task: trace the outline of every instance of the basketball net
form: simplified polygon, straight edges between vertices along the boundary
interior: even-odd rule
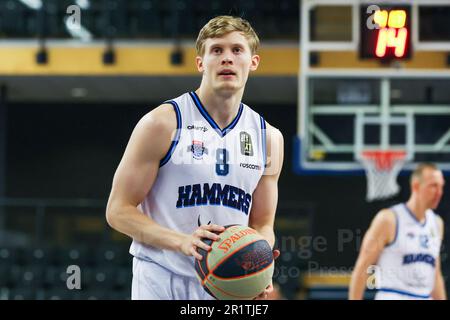
[[[361,161],[363,166],[364,166],[367,178],[367,191],[366,200],[368,201],[381,200],[389,198],[395,195],[399,192],[400,188],[397,182],[397,177],[406,161],[406,151],[382,150],[371,150],[369,151],[363,151],[361,155]]]

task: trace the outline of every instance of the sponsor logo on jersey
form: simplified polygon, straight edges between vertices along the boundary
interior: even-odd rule
[[[209,129],[208,128],[204,126],[188,125],[187,128],[189,130],[199,130],[205,132]]]
[[[199,228],[202,224],[200,218],[200,214],[198,217],[198,226]],[[211,219],[207,224],[207,225],[211,224]]]
[[[413,232],[408,232],[407,235],[408,238],[413,239],[414,239],[415,236]]]
[[[249,169],[254,170],[261,170],[261,166],[253,164],[245,163],[240,163],[240,167]]]
[[[408,254],[403,256],[403,265],[406,265],[414,263],[423,263],[430,264],[433,268],[435,265],[435,258],[432,256],[428,254],[425,254],[422,253],[418,254]]]
[[[178,199],[176,203],[176,208],[210,205],[220,205],[238,210],[248,215],[251,202],[252,196],[244,191],[236,187],[227,184],[225,185],[218,183],[209,184],[208,182],[203,184],[197,184],[181,186],[178,189]]]
[[[250,134],[246,132],[242,131],[241,133],[240,131],[240,140],[241,154],[247,156],[253,156],[253,149],[252,140]]]
[[[204,147],[204,143],[201,141],[193,140],[192,143],[192,145],[188,146],[188,152],[192,152],[193,158],[199,160],[200,160],[203,158],[203,154],[208,154],[208,151],[206,147]]]

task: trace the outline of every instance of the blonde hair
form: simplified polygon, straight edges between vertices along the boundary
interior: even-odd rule
[[[423,177],[423,173],[425,169],[438,170],[440,169],[434,164],[429,162],[422,162],[424,163],[419,163],[412,173],[410,179],[411,184],[412,182],[412,181],[416,179],[420,182],[422,182]]]
[[[221,37],[229,33],[236,31],[243,33],[248,42],[252,54],[256,53],[259,46],[259,39],[256,33],[248,21],[244,19],[239,17],[227,16],[219,16],[210,20],[200,31],[196,41],[196,48],[198,56],[203,56],[205,49],[204,42],[209,38],[216,38]]]

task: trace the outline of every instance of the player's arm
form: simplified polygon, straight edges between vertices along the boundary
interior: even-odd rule
[[[267,124],[266,137],[267,158],[265,170],[253,194],[252,208],[250,213],[249,226],[258,231],[269,243],[272,249],[275,243],[274,226],[274,222],[278,198],[278,181],[282,168],[284,153],[284,143],[282,134],[279,130]],[[274,291],[272,283],[255,299],[267,299],[269,295]],[[278,250],[274,250],[274,260],[281,254]]]
[[[253,194],[252,207],[249,220],[249,226],[257,231],[268,241],[272,248],[275,242],[274,227],[275,214],[278,200],[278,182],[282,167],[284,152],[283,153],[284,145],[283,136],[279,130],[267,124],[266,136],[267,160],[267,165],[263,174]]]
[[[138,123],[133,131],[123,156],[114,176],[111,193],[107,204],[106,217],[107,221],[111,227],[142,243],[164,249],[179,251],[187,255],[192,255],[201,259],[200,255],[196,251],[196,247],[201,247],[208,251],[210,247],[200,241],[201,237],[216,239],[217,235],[210,232],[215,228],[222,230],[216,226],[209,226],[205,228],[199,228],[194,235],[186,235],[164,227],[160,225],[136,208],[140,204],[151,189],[158,173],[160,161],[168,152],[177,129],[176,115],[172,105],[164,104],[144,116]]]
[[[381,253],[385,246],[392,242],[395,238],[396,228],[396,224],[395,213],[388,209],[380,211],[375,217],[364,237],[360,250],[360,252],[351,277],[349,291],[349,299],[354,300],[358,300],[363,299],[364,293],[366,288],[367,280],[369,276],[368,271],[369,267],[376,264]]]
[[[441,261],[440,257],[438,257],[436,263],[436,273],[435,284],[433,290],[431,294],[432,298],[436,300],[446,300],[447,298],[444,279],[443,278],[441,267]],[[443,239],[444,233],[444,224],[442,219],[438,215],[438,221],[440,232],[441,239]]]

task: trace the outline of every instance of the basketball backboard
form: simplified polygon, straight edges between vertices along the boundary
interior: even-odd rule
[[[402,78],[398,77],[393,78],[311,77],[307,85],[309,91],[306,109],[301,118],[300,131],[295,144],[295,153],[298,157],[295,161],[296,172],[302,174],[311,174],[315,173],[334,174],[363,173],[363,168],[360,162],[361,153],[366,150],[397,150],[406,152],[406,163],[403,170],[410,170],[419,162],[425,161],[435,163],[448,174],[450,171],[450,79],[431,78],[427,79]]]
[[[438,165],[446,174],[450,174],[450,72],[449,68],[450,34],[438,32],[439,36],[430,38],[420,22],[423,18],[438,31],[440,22],[433,24],[427,13],[434,10],[450,11],[450,2],[445,0],[422,0],[394,2],[386,0],[303,0],[301,6],[301,30],[297,137],[294,144],[294,167],[297,174],[365,174],[361,159],[362,152],[369,150],[387,150],[405,152],[406,162],[402,167],[404,172],[412,169],[420,162],[432,162]],[[397,55],[396,49],[405,47],[404,55]],[[378,55],[380,48],[388,50],[385,55]],[[319,32],[327,34],[320,37],[312,37]],[[381,37],[389,33],[391,39]],[[362,55],[361,49],[368,51]]]

